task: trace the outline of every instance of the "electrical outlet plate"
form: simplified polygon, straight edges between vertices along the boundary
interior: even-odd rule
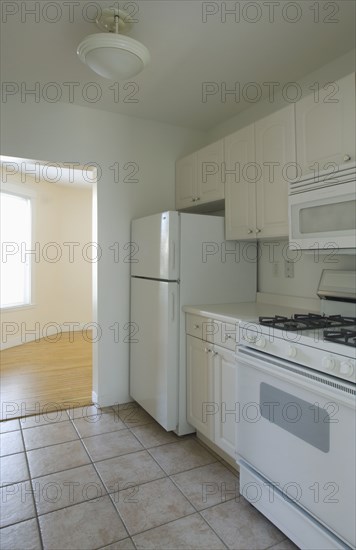
[[[284,269],[286,278],[293,278],[294,276],[294,262],[288,261],[290,260],[285,260]]]

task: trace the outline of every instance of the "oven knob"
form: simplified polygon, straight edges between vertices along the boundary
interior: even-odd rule
[[[256,345],[261,348],[265,348],[266,346],[266,342],[265,338],[262,337],[260,338],[256,341]]]
[[[297,350],[294,346],[290,346],[287,353],[288,357],[293,358],[295,358],[297,354]]]
[[[246,335],[244,338],[247,342],[251,343],[255,343],[257,339],[257,337],[255,336],[250,335]]]
[[[324,357],[323,362],[322,360],[323,367],[327,370],[333,370],[335,366],[335,362],[334,358],[330,357]]]
[[[340,365],[340,374],[347,376],[352,376],[352,375],[354,371],[353,365],[350,362],[346,361],[342,361]]]

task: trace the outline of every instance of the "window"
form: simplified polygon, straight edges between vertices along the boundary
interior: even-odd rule
[[[30,252],[31,248],[31,199],[20,195],[4,192],[0,192],[1,210],[1,232],[0,265],[1,269],[0,276],[0,302],[1,308],[7,308],[31,304],[31,256]]]

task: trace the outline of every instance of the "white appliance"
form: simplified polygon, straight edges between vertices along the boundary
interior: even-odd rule
[[[318,295],[322,298],[322,312],[326,310],[328,315],[296,315],[289,319],[279,317],[259,319],[255,326],[240,326],[240,346],[237,353],[237,400],[242,411],[237,428],[237,460],[240,466],[240,492],[246,498],[301,548],[309,550],[355,548],[356,486],[356,361],[355,357],[356,347],[356,272],[324,270],[319,285]]]
[[[325,170],[318,173],[314,172],[290,184],[289,191],[289,237],[294,246],[303,249],[356,249],[356,163],[342,165],[337,171],[334,166],[330,166],[330,170]]]
[[[232,301],[255,301],[256,292],[256,249],[254,255],[248,242],[249,254],[244,253],[237,243],[224,241],[224,217],[169,212],[165,212],[132,221],[131,239],[138,251],[135,257],[136,263],[131,263],[131,321],[137,328],[137,333],[130,345],[130,395],[168,431],[174,430],[179,436],[195,431],[186,421],[186,372],[185,317],[181,306],[196,303],[220,303]]]

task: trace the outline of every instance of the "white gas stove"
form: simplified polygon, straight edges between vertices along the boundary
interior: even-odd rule
[[[321,314],[293,315],[289,318],[270,317],[240,324],[239,344],[237,352],[237,400],[242,413],[237,429],[237,462],[240,468],[240,492],[247,499],[301,548],[318,550],[356,548],[356,529],[354,519],[356,515],[356,380],[355,335],[356,274],[352,271],[324,270],[319,285],[318,294],[321,299]]]
[[[324,270],[319,284],[318,295],[321,299],[321,311],[319,315],[312,313],[304,314],[296,314],[289,318],[280,316],[268,317],[260,317],[258,321],[242,323],[240,327],[239,342],[251,348],[285,359],[326,374],[351,382],[356,384],[356,292],[355,288],[356,274],[352,271],[342,271]]]

